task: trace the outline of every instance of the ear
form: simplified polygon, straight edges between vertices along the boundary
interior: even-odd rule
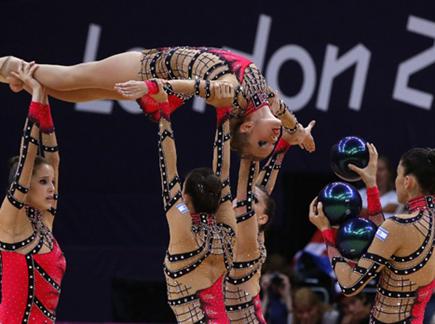
[[[184,201],[187,204],[185,205],[189,205],[191,201],[191,198],[189,194],[184,193],[184,190],[182,193],[182,197]]]
[[[410,191],[414,189],[416,184],[416,180],[414,176],[412,175],[406,175],[404,179],[404,186],[406,190]]]
[[[258,223],[259,225],[263,225],[267,223],[269,219],[269,216],[267,214],[263,213],[263,214],[258,215],[257,220],[258,218]]]
[[[252,129],[254,126],[254,122],[252,121],[247,121],[243,122],[240,126],[240,133],[249,133]]]

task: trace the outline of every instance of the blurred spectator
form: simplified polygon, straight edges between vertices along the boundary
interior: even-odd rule
[[[262,275],[261,280],[261,286],[263,293],[262,306],[264,310],[266,320],[268,324],[287,324],[288,316],[292,309],[292,306],[289,277],[284,274],[279,272],[270,272]]]
[[[398,203],[396,193],[394,189],[394,172],[391,166],[390,162],[388,158],[384,156],[380,156],[378,159],[377,172],[376,176],[378,189],[379,189],[381,205],[382,205],[385,218],[388,218],[392,216],[403,207]],[[366,188],[362,188],[359,192],[362,198],[363,208],[360,215],[367,216],[367,199]]]
[[[369,324],[370,316],[370,311],[372,306],[366,294],[362,293],[354,296],[348,297],[342,295],[339,301],[339,306],[340,314],[339,319],[337,323],[342,324]]]
[[[299,288],[295,293],[293,297],[293,313],[289,317],[288,324],[327,324],[336,323],[339,315],[337,311],[333,309],[330,305],[325,304],[321,302],[319,297],[309,288]]]

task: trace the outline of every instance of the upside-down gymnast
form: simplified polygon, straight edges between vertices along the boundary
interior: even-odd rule
[[[59,157],[53,123],[45,89],[31,76],[37,66],[30,64],[20,66],[14,76],[23,82],[33,95],[24,129],[19,156],[13,160],[10,170],[9,181],[10,185],[0,210],[0,322],[9,324],[22,323],[54,323],[60,292],[60,287],[66,264],[64,256],[52,234],[52,229],[57,203]],[[45,158],[38,155],[38,149],[45,153]]]
[[[208,168],[193,169],[187,176],[182,187],[177,170],[177,158],[174,135],[170,118],[171,110],[168,101],[160,102],[160,108],[158,153],[161,176],[164,206],[170,234],[170,241],[164,264],[164,270],[167,286],[168,302],[179,323],[200,323],[223,324],[229,323],[224,304],[222,282],[225,274],[231,266],[236,226],[233,212],[229,182],[230,147],[229,140],[229,111],[222,108],[216,109],[217,117],[217,126],[214,144],[213,170]],[[231,94],[230,87],[222,84],[223,89],[222,93]]]
[[[235,213],[237,221],[236,252],[232,268],[225,278],[224,290],[226,309],[232,323],[266,323],[261,309],[260,292],[260,283],[261,269],[266,259],[267,253],[264,240],[264,230],[273,215],[270,207],[273,203],[270,195],[274,187],[280,167],[286,152],[290,146],[298,143],[290,132],[284,131],[267,163],[263,166],[260,173],[256,177],[256,171],[258,163],[244,159],[241,160],[235,205]],[[311,137],[311,130],[315,123],[311,122],[305,131]]]
[[[138,87],[144,85],[140,81],[156,78],[170,80],[168,91],[179,94],[179,98],[183,102],[194,94],[209,98],[213,96],[210,85],[214,80],[229,82],[235,89],[232,104],[231,134],[232,132],[231,146],[243,155],[261,160],[272,152],[281,123],[291,132],[298,133],[301,145],[309,149],[315,144],[307,139],[295,117],[267,84],[259,69],[250,60],[226,50],[210,48],[174,47],[145,50],[141,52],[127,52],[115,55],[99,61],[70,66],[50,65],[40,65],[35,73],[36,80],[47,87],[48,94],[59,99],[74,102],[101,99],[137,99],[149,90]],[[0,58],[0,81],[8,82],[14,91],[18,91],[23,87],[10,73],[15,70],[21,59],[9,56]]]
[[[402,155],[397,170],[397,175],[395,183],[399,203],[407,204],[407,213],[394,216],[385,220],[380,224],[373,240],[366,253],[358,260],[358,264],[353,267],[343,258],[335,247],[334,236],[329,223],[323,212],[321,203],[311,202],[309,220],[321,231],[328,248],[328,254],[339,283],[345,295],[354,295],[361,291],[370,280],[379,275],[379,280],[377,292],[371,315],[371,323],[423,323],[424,311],[435,287],[435,259],[433,255],[435,232],[435,207],[434,203],[435,183],[435,150],[428,148],[413,148]],[[377,153],[375,147],[369,143],[370,160],[369,167],[361,169],[351,165],[352,170],[360,173],[367,187],[369,216],[374,220],[382,218],[382,208],[376,183],[376,165]]]

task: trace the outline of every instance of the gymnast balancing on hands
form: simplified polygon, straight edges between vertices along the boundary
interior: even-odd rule
[[[32,76],[36,66],[32,64],[21,64],[13,75],[22,82],[33,95],[24,129],[19,156],[12,160],[9,179],[9,189],[0,209],[0,322],[9,324],[22,323],[54,323],[56,316],[56,309],[60,294],[60,287],[66,264],[64,256],[52,233],[53,223],[56,212],[57,201],[59,157],[56,138],[47,95],[44,88]],[[44,153],[45,158],[38,155],[38,148]]]
[[[141,52],[127,52],[115,55],[102,60],[70,66],[50,65],[39,65],[34,77],[46,87],[49,95],[59,99],[74,102],[101,99],[137,99],[148,93],[148,87],[137,90],[138,85],[144,85],[140,81],[154,79],[163,79],[169,81],[165,89],[170,95],[178,98],[173,104],[181,104],[195,94],[210,100],[215,95],[211,84],[219,80],[231,84],[235,90],[231,103],[232,108],[231,115],[231,146],[243,156],[256,159],[263,159],[271,153],[278,136],[281,124],[298,139],[298,143],[309,151],[313,150],[314,143],[312,137],[307,134],[283,102],[267,84],[259,69],[250,60],[226,50],[200,47],[173,47],[145,50]],[[0,58],[0,81],[8,82],[14,91],[19,91],[23,86],[11,74],[22,60],[9,56]]]

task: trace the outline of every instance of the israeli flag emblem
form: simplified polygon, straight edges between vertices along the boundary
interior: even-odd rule
[[[377,238],[383,241],[386,239],[389,233],[385,228],[381,227],[379,227],[375,235]]]
[[[176,207],[179,211],[180,213],[185,214],[189,212],[188,208],[185,203],[180,203],[176,205]]]

